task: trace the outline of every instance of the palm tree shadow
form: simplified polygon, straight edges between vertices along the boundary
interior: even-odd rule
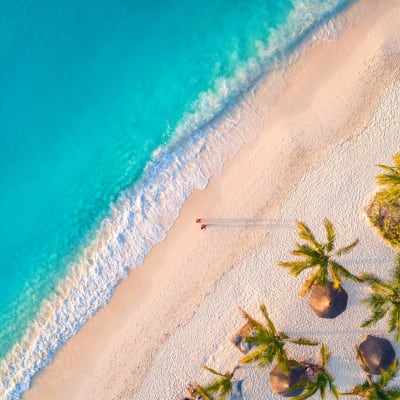
[[[229,228],[246,228],[250,229],[279,228],[288,228],[293,225],[293,221],[288,221],[277,219],[251,218],[202,218],[195,221],[208,227]]]

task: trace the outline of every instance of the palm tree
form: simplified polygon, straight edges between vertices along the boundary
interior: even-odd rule
[[[326,243],[319,243],[307,225],[303,222],[297,221],[298,233],[299,238],[306,242],[302,244],[297,243],[297,248],[291,252],[292,255],[304,258],[300,261],[280,262],[277,264],[282,267],[287,268],[292,275],[297,276],[307,269],[313,269],[311,276],[307,279],[302,288],[300,295],[304,296],[309,292],[313,285],[328,286],[330,275],[333,280],[333,287],[340,290],[342,277],[357,282],[363,282],[360,278],[354,275],[333,259],[333,257],[337,257],[349,252],[358,244],[359,240],[357,239],[349,245],[335,251],[335,243],[336,235],[333,225],[329,220],[325,218],[323,223],[326,231]]]
[[[256,363],[260,366],[272,364],[275,360],[285,373],[289,373],[289,360],[284,347],[286,343],[292,343],[300,345],[309,345],[314,346],[319,344],[304,338],[291,339],[284,333],[278,331],[269,316],[266,308],[264,304],[259,307],[266,321],[266,325],[264,325],[253,318],[247,313],[245,311],[241,310],[244,317],[253,328],[253,332],[252,335],[246,338],[246,342],[249,343],[251,349],[249,353],[239,361],[243,364]]]
[[[375,324],[380,320],[388,315],[388,332],[390,333],[396,330],[396,342],[400,342],[400,255],[398,255],[396,265],[391,274],[391,279],[388,281],[384,281],[374,275],[365,273],[361,275],[367,284],[371,286],[372,292],[369,297],[362,301],[362,303],[368,306],[372,313],[371,317],[364,322],[360,327],[369,327]]]
[[[300,395],[293,398],[293,400],[304,400],[309,398],[319,391],[320,394],[320,399],[324,400],[326,395],[327,390],[329,389],[333,396],[337,399],[339,398],[339,394],[337,388],[333,383],[334,379],[332,375],[328,372],[326,368],[330,358],[330,354],[327,345],[322,345],[320,350],[321,360],[321,365],[314,364],[308,363],[303,363],[307,369],[307,373],[308,377],[306,380],[299,384],[299,386],[304,388],[304,392]]]
[[[398,360],[396,359],[386,371],[382,370],[379,378],[375,382],[372,378],[370,374],[367,375],[366,381],[362,384],[357,385],[352,388],[350,392],[342,393],[340,395],[349,396],[358,396],[364,399],[371,400],[398,400],[400,397],[400,386],[395,387],[387,388],[387,386],[394,378],[398,369]]]
[[[394,161],[395,166],[388,166],[380,164],[378,166],[388,172],[380,175],[379,174],[376,178],[378,184],[384,186],[383,195],[389,200],[394,200],[400,198],[400,154],[396,154],[392,156]]]
[[[219,376],[216,380],[204,387],[197,384],[195,385],[195,389],[192,394],[192,397],[201,396],[205,400],[222,400],[227,399],[233,390],[233,386],[232,379],[236,370],[237,370],[238,366],[235,367],[231,373],[227,373],[223,374],[213,369],[203,365],[202,367],[214,375]]]

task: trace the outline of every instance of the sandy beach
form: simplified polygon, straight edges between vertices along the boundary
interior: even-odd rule
[[[305,49],[294,65],[260,82],[245,101],[254,106],[264,126],[257,138],[243,146],[239,153],[225,164],[223,172],[211,179],[206,189],[194,192],[186,202],[166,239],[155,246],[139,268],[131,271],[129,277],[118,286],[108,306],[100,311],[59,351],[54,360],[34,380],[24,399],[99,399],[171,400],[183,395],[188,381],[207,382],[207,374],[199,367],[203,363],[222,371],[231,369],[241,356],[229,340],[244,322],[237,308],[241,307],[257,316],[259,303],[265,303],[278,327],[291,335],[307,336],[328,344],[333,356],[329,366],[341,390],[363,381],[361,370],[355,362],[354,347],[368,331],[388,338],[384,324],[379,324],[371,331],[358,328],[369,312],[358,303],[368,292],[367,288],[345,282],[344,286],[350,295],[347,311],[334,320],[320,320],[311,312],[306,299],[297,296],[303,279],[295,279],[276,265],[278,261],[291,259],[289,253],[296,241],[295,219],[303,220],[321,236],[323,218],[328,217],[338,229],[338,246],[359,237],[360,245],[341,261],[354,273],[369,271],[386,277],[393,264],[395,253],[368,224],[364,209],[375,190],[376,163],[391,163],[391,155],[400,151],[400,44],[400,3],[396,0],[375,1],[362,0],[346,11],[348,27],[336,41],[317,42]],[[243,391],[246,399],[279,399],[269,388],[267,377],[269,370],[246,366],[239,370],[237,376],[244,378]],[[317,359],[317,350],[302,348],[290,348],[290,354],[301,359]],[[206,230],[202,231],[195,221],[196,217],[208,219]],[[279,78],[280,90],[271,90],[271,82]],[[400,356],[400,345],[395,345],[396,351]]]

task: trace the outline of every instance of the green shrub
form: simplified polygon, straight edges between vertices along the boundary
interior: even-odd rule
[[[395,247],[400,247],[400,199],[387,194],[384,190],[376,194],[366,211],[370,221],[379,230],[382,237]]]

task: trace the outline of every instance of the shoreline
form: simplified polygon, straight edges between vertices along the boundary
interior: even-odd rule
[[[370,16],[342,36],[338,41],[317,43],[306,49],[300,58],[287,72],[287,86],[274,105],[266,90],[259,87],[253,101],[263,104],[265,122],[263,132],[254,140],[244,146],[236,156],[225,164],[222,174],[212,178],[206,189],[192,194],[185,204],[178,219],[165,240],[154,247],[139,269],[130,271],[129,277],[118,286],[109,304],[101,310],[59,351],[54,360],[34,380],[32,388],[23,398],[122,398],[128,398],[138,391],[160,347],[180,327],[188,323],[198,307],[209,295],[219,280],[269,238],[264,230],[247,231],[240,229],[221,232],[212,228],[202,233],[194,222],[194,218],[205,216],[228,219],[257,217],[270,221],[279,220],[281,206],[307,170],[317,165],[332,147],[354,135],[343,130],[358,131],[367,124],[384,90],[394,79],[394,71],[381,65],[385,60],[375,51],[382,46],[369,30],[379,18]],[[309,131],[299,139],[297,126],[308,127]],[[371,48],[369,52],[356,46],[360,40]],[[379,77],[379,84],[371,88],[369,83],[373,77]],[[379,8],[382,17],[389,8],[389,2]],[[341,67],[335,56],[349,57]],[[319,100],[322,91],[331,94],[332,98]],[[338,80],[348,84],[347,88],[337,88]],[[318,137],[317,132],[323,125],[328,130]],[[368,68],[364,63],[375,58],[375,63]],[[260,188],[260,182],[269,182],[269,188]],[[109,366],[108,371],[103,371],[103,365]],[[362,110],[355,118],[352,113]],[[297,125],[298,121],[303,121],[303,125]]]

